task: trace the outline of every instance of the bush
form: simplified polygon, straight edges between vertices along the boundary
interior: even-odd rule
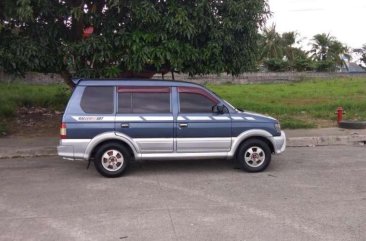
[[[311,59],[307,58],[300,58],[295,60],[293,67],[295,70],[300,72],[305,71],[311,71],[315,69],[315,64]]]
[[[324,60],[322,61],[320,61],[316,62],[316,71],[321,72],[332,72],[336,70],[336,63],[334,61]]]
[[[269,59],[264,62],[264,63],[267,68],[269,71],[278,72],[284,72],[289,70],[290,68],[289,62],[285,60],[279,59]]]

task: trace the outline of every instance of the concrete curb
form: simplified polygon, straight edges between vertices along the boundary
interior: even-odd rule
[[[288,137],[286,141],[287,141],[287,147],[304,147],[327,146],[335,146],[356,145],[354,144],[365,145],[366,143],[366,135],[346,135],[344,136],[325,136],[303,137]],[[0,159],[19,158],[32,157],[53,156],[57,156],[57,151],[55,146],[39,146],[35,147],[14,147],[0,148]]]
[[[302,147],[323,146],[329,146],[348,145],[352,145],[359,144],[364,145],[366,142],[366,135],[349,135],[345,136],[326,136],[304,137],[291,137],[287,138],[287,146],[290,147]]]
[[[44,146],[42,147],[22,148],[8,148],[4,150],[5,149],[1,150],[0,148],[0,159],[19,158],[32,157],[51,156],[55,156],[57,155],[57,151],[55,146]]]

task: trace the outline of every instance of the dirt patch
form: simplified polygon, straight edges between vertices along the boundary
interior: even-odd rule
[[[59,134],[59,129],[62,117],[63,112],[54,111],[46,108],[32,107],[31,108],[21,107],[16,112],[16,117],[8,121],[6,125],[8,130],[6,135],[16,136],[39,137],[57,137]]]
[[[333,120],[325,119],[314,118],[306,114],[300,114],[302,115],[298,115],[292,116],[296,119],[301,120],[307,123],[311,123],[315,125],[315,128],[322,128],[337,127],[337,122]]]
[[[299,98],[290,99],[290,98],[283,101],[284,104],[289,105],[296,105],[294,106],[301,105],[301,106],[312,105],[322,103],[328,103],[332,101],[332,99],[324,97],[308,98],[303,98],[297,97]]]

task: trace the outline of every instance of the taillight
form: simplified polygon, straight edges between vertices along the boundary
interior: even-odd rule
[[[61,123],[60,130],[60,137],[61,139],[65,139],[67,135],[66,125],[65,123]]]

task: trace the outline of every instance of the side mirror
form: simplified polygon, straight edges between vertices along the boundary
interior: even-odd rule
[[[226,107],[223,105],[218,104],[218,105],[213,106],[212,108],[212,112],[215,113],[220,114],[224,114],[225,112]]]

